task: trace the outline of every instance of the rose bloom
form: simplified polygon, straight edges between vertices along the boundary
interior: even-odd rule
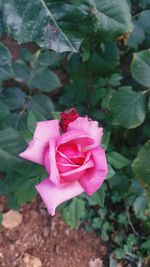
[[[73,108],[70,113],[62,113],[62,118],[60,125],[64,132],[61,134],[58,120],[51,120],[40,122],[38,122],[32,140],[25,151],[19,155],[23,158],[34,162],[44,166],[48,174],[47,178],[38,184],[36,185],[36,189],[39,193],[45,203],[49,213],[54,216],[56,207],[65,201],[70,199],[84,192],[91,195],[99,189],[103,182],[107,174],[107,164],[104,149],[100,146],[103,133],[103,128],[98,126],[98,122],[90,120],[88,117],[80,117],[76,111]]]

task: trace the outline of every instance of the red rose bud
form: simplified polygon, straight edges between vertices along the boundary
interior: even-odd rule
[[[75,108],[70,108],[72,109],[67,110],[64,112],[62,112],[60,113],[61,119],[59,124],[61,129],[64,131],[62,132],[66,132],[67,130],[68,125],[79,117],[79,115]]]

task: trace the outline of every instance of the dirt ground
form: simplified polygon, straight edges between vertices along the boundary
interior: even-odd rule
[[[71,267],[99,267],[101,266],[106,267],[99,262],[105,257],[106,251],[106,247],[102,243],[100,239],[93,234],[85,233],[83,229],[77,230],[72,230],[67,226],[66,226],[61,218],[58,214],[52,218],[47,213],[41,202],[36,200],[32,203],[24,205],[19,211],[23,216],[21,224],[13,229],[5,229],[2,225],[0,228],[0,267]],[[33,256],[39,259],[33,264],[29,263],[28,257]],[[2,208],[2,201],[0,201],[0,204]]]

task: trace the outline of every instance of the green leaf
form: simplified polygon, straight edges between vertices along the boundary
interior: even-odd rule
[[[40,51],[40,53],[37,59],[36,60],[36,65],[39,65],[45,67],[49,67],[47,66],[53,67],[51,68],[57,67],[61,64],[60,63],[64,57],[64,54],[59,54],[53,51],[49,51],[48,50],[44,51]]]
[[[29,62],[31,62],[33,59],[33,54],[27,49],[23,47],[21,47],[19,53],[20,58],[24,61]]]
[[[21,135],[27,144],[28,143],[32,140],[33,135],[29,130],[25,129],[20,131]]]
[[[112,97],[116,92],[115,90],[109,89],[106,94],[102,100],[101,105],[103,109],[108,109],[109,110],[110,109],[110,105]]]
[[[133,204],[134,209],[135,213],[138,218],[143,218],[145,210],[147,206],[147,201],[145,197],[144,196],[141,196],[137,197]]]
[[[43,115],[45,117],[50,116],[50,114],[54,109],[54,105],[50,97],[41,93],[38,93],[33,96],[31,101],[30,108],[35,110],[36,111],[37,111]]]
[[[139,3],[145,7],[145,6],[150,5],[150,0],[139,0]]]
[[[4,171],[10,170],[8,171],[15,169],[19,167],[21,163],[21,160],[19,159],[10,152],[5,151],[5,150],[0,148],[0,170],[6,172]]]
[[[20,43],[32,42],[36,42],[39,46],[51,49],[60,52],[71,51],[75,52],[76,48],[71,40],[69,40],[60,27],[57,23],[52,12],[48,8],[46,4],[43,0],[27,1],[29,0],[6,0],[3,5],[4,13],[4,19],[8,34],[10,34]]]
[[[76,54],[71,55],[71,57],[69,61],[68,68],[69,75],[71,80],[73,81],[80,82],[83,78],[84,80],[86,76],[87,78],[88,73],[87,66],[87,64],[83,64],[81,61],[80,55],[78,53]],[[79,70],[80,68],[80,72]]]
[[[3,19],[2,9],[0,5],[1,10],[0,8],[0,38],[2,36],[5,30],[5,27]]]
[[[21,167],[22,160],[19,157],[19,153],[24,150],[25,146],[25,144],[18,132],[11,128],[7,128],[5,129],[0,131],[0,170],[3,171],[7,171],[17,169],[15,168]]]
[[[146,10],[142,12],[141,12],[138,17],[138,22],[141,26],[146,34],[150,34],[150,30],[149,26],[150,22],[150,10]]]
[[[91,1],[93,2],[93,4],[94,12],[98,20],[98,24],[100,33],[107,38],[109,37],[111,38],[115,38],[129,32],[132,32],[133,27],[131,17],[129,5],[127,4],[126,0],[119,1],[117,0],[110,0],[112,1],[107,0],[103,0],[99,1],[100,0]]]
[[[29,111],[28,113],[27,122],[27,126],[28,128],[31,133],[34,133],[36,127],[37,121],[35,115],[33,111]]]
[[[0,180],[0,196],[5,194],[6,192],[6,186],[3,180]]]
[[[144,144],[138,153],[136,158],[133,163],[132,167],[136,177],[137,178],[143,182],[147,185],[150,186],[150,154],[150,141],[148,141],[148,142]]]
[[[145,50],[140,52],[134,53],[131,65],[131,73],[134,79],[140,83],[141,84],[145,86],[150,87],[150,74],[149,76],[150,70],[150,50]]]
[[[119,86],[121,83],[121,79],[122,81],[123,77],[122,75],[118,73],[114,73],[111,77],[108,83],[109,84],[114,87]]]
[[[131,184],[130,189],[129,189],[131,193],[137,196],[141,195],[142,196],[143,195],[144,197],[144,188],[141,183],[137,180],[134,179]]]
[[[148,249],[149,251],[150,247],[150,237],[147,237],[147,240],[141,244],[141,246],[142,248],[147,250]]]
[[[9,106],[10,110],[15,110],[21,108],[23,108],[24,102],[25,104],[25,99],[26,95],[20,88],[16,87],[11,87],[13,88],[4,89],[3,92],[3,102],[7,105]]]
[[[2,102],[2,100],[0,100],[0,121],[6,118],[9,114],[10,113],[9,108],[7,105]]]
[[[105,192],[104,191],[103,186],[101,186],[100,189],[91,196],[92,200],[94,200],[96,203],[102,207],[104,207]]]
[[[8,199],[7,204],[9,209],[17,210],[21,207],[20,206],[17,199],[15,194],[13,193],[9,194],[8,195]]]
[[[35,70],[31,73],[31,75],[29,83],[29,87],[32,88],[38,88],[40,92],[41,91],[46,92],[50,92],[60,87],[61,85],[61,84],[57,75],[53,72],[47,68],[42,67]]]
[[[89,71],[93,71],[91,72],[94,73],[98,74],[102,76],[107,76],[115,72],[116,72],[117,62],[118,64],[118,58],[119,56],[117,47],[115,42],[112,42],[108,41],[104,43],[105,50],[103,51],[99,51],[99,53],[98,53],[94,51],[91,55],[90,60],[85,64],[88,64]]]
[[[53,111],[52,110],[51,114],[53,118],[60,121],[61,118],[60,113],[61,112]]]
[[[38,179],[37,178],[33,178],[28,180],[20,186],[21,187],[17,190],[16,195],[17,199],[19,204],[22,204],[28,201],[30,201],[34,198],[36,197],[37,193],[34,187],[35,185],[38,181]]]
[[[27,177],[21,175],[16,172],[7,172],[6,177],[5,175],[5,179],[4,181],[6,185],[6,193],[10,195],[10,199],[11,198],[11,194],[12,194],[17,191],[20,186],[25,182],[26,182],[27,178]],[[23,172],[23,169],[22,170]]]
[[[115,237],[114,241],[117,245],[122,246],[124,239],[123,241],[123,237],[122,234],[117,234]]]
[[[108,164],[108,173],[106,179],[109,179],[113,177],[115,173],[114,169],[112,168],[110,164]]]
[[[49,9],[54,16],[59,26],[71,41],[73,45],[78,49],[80,45],[84,38],[88,38],[91,34],[91,33],[95,33],[97,29],[97,20],[94,14],[92,14],[91,9],[89,5],[89,1],[84,1],[84,4],[82,0],[78,6],[77,1],[63,1],[63,2],[58,0],[56,1],[50,0],[49,2],[48,0],[48,5]]]
[[[0,224],[2,224],[2,212],[0,210]]]
[[[100,229],[102,225],[102,221],[101,218],[95,218],[97,217],[93,218],[92,223],[92,228],[96,229]]]
[[[14,74],[13,71],[12,66],[11,55],[8,49],[1,43],[0,44],[0,80],[6,80],[12,78]]]
[[[16,193],[22,186],[25,183],[30,179],[32,180],[32,178],[37,179],[37,183],[38,182],[38,178],[36,177],[41,177],[41,178],[46,175],[43,171],[43,168],[40,166],[36,164],[26,161],[25,161],[24,165],[19,168],[14,171],[16,172],[8,172],[5,177],[4,181],[6,186],[6,193],[9,195]]]
[[[25,61],[19,60],[15,61],[13,64],[13,68],[15,75],[14,79],[19,82],[23,82],[26,83],[28,81],[30,73],[29,69],[25,63],[23,62]]]
[[[109,144],[111,131],[104,131],[104,136],[103,134],[101,146],[106,150]]]
[[[144,30],[143,29],[140,24],[136,21],[134,23],[134,29],[128,40],[128,46],[132,48],[137,49],[140,44],[142,44],[145,38]]]
[[[116,258],[121,259],[123,259],[125,257],[125,253],[124,249],[120,248],[116,248],[118,249],[115,249],[115,254]]]
[[[150,139],[150,125],[147,123],[145,123],[143,129],[143,131],[144,135],[147,140]],[[150,98],[149,96],[148,103],[148,108],[150,112]]]
[[[29,110],[31,111],[28,112],[27,121],[27,126],[30,132],[33,134],[35,130],[37,122],[40,121],[44,121],[45,119],[45,117],[41,114],[36,111]]]
[[[145,97],[142,93],[133,91],[131,87],[125,86],[120,88],[119,87],[119,91],[113,94],[112,97],[110,104],[110,110],[111,108],[113,122],[115,125],[119,125],[128,129],[137,127],[138,126],[143,123],[146,114],[145,101]]]
[[[90,56],[90,51],[87,49],[88,50],[84,49],[81,55],[82,57],[82,62],[85,62],[89,60]]]
[[[122,155],[114,151],[110,152],[107,155],[108,162],[110,163],[112,167],[118,170],[119,170],[127,166],[131,163],[131,161]]]
[[[85,203],[82,199],[74,198],[71,202],[71,203],[66,206],[63,211],[63,216],[65,223],[66,223],[72,227],[72,228],[76,228],[76,229],[78,228],[80,224],[80,221],[83,217],[84,219],[85,213]]]
[[[92,106],[95,106],[99,104],[101,99],[105,96],[107,92],[106,88],[97,88],[96,86],[92,92],[91,102]]]
[[[47,96],[41,93],[38,93],[34,95],[31,100],[29,107],[30,110],[35,111],[36,111],[41,114],[46,118],[50,118],[51,111],[55,110],[54,109],[54,105],[51,99]]]

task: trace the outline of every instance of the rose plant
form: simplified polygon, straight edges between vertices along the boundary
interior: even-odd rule
[[[56,206],[68,199],[59,209],[66,223],[73,228],[78,228],[81,224],[88,231],[95,231],[102,239],[110,244],[110,250],[118,248],[115,253],[118,258],[123,258],[127,252],[141,255],[145,257],[149,256],[150,246],[149,238],[150,232],[150,163],[150,119],[150,49],[150,0],[114,0],[110,1],[104,0],[88,0],[68,1],[38,0],[32,1],[24,0],[0,1],[0,34],[1,38],[0,49],[0,170],[2,174],[0,181],[0,195],[6,195],[8,209],[18,209],[22,204],[35,198],[38,190],[45,202],[50,213],[54,214]],[[59,128],[57,113],[71,107],[75,107],[79,112],[81,117],[76,113],[69,116],[63,113]],[[108,165],[108,172],[106,181],[101,185],[107,170],[103,165],[105,156],[102,147],[106,150]],[[95,121],[99,122],[106,128],[101,142],[102,129]],[[18,156],[21,152],[26,161]],[[85,117],[86,113],[93,121]],[[98,190],[91,197],[87,196]],[[43,165],[47,173],[43,172]],[[18,40],[18,46],[14,49]],[[0,223],[2,217],[0,211]]]
[[[97,191],[103,183],[104,180],[107,174],[107,166],[105,153],[103,148],[100,146],[103,133],[103,128],[98,126],[98,122],[90,120],[88,117],[80,117],[75,110],[72,109],[70,113],[62,113],[62,119],[60,123],[61,129],[66,132],[60,133],[59,124],[59,120],[53,120],[38,122],[35,131],[33,138],[26,150],[19,155],[23,158],[45,166],[49,178],[44,179],[43,181],[36,185],[36,188],[45,203],[50,214],[54,216],[56,207],[65,201],[78,195],[85,191],[89,195],[91,195]]]

